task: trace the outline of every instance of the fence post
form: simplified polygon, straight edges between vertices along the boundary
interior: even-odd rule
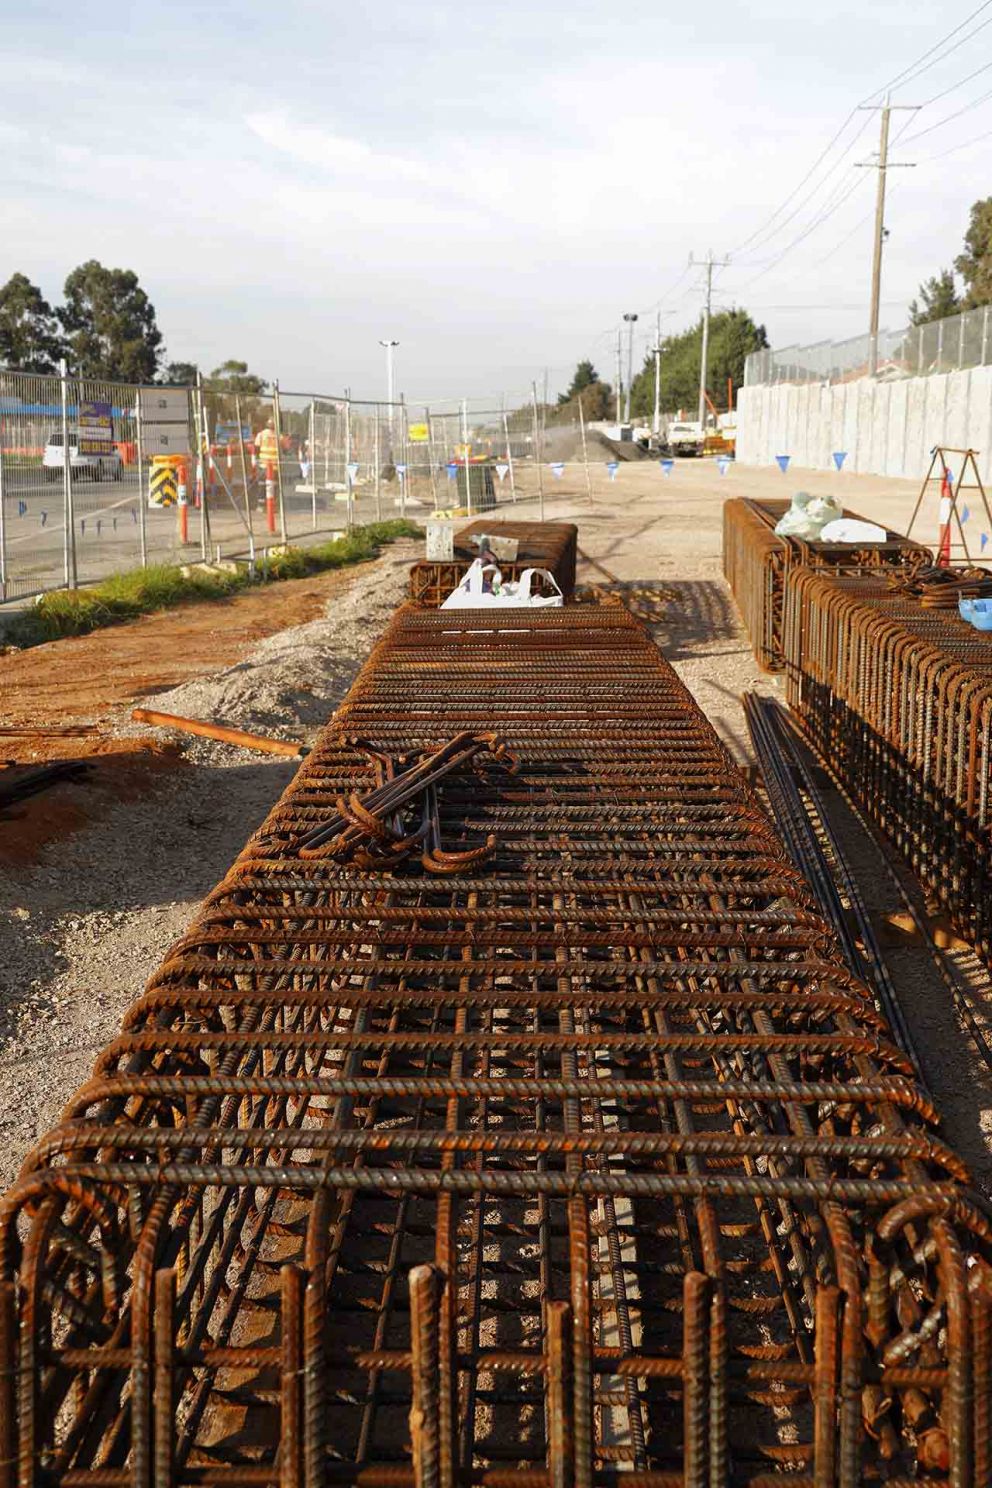
[[[434,449],[432,423],[429,406],[425,406],[425,418],[428,432],[427,453],[433,510],[437,510],[438,506]]]
[[[312,524],[312,529],[315,533],[317,529],[317,505],[315,455],[315,402],[312,397],[309,410],[307,447],[308,455],[308,472],[311,488]]]
[[[510,481],[511,497],[512,501],[516,504],[515,476],[511,445],[508,427],[508,420],[505,408],[505,397],[501,400],[503,404],[502,419],[504,432],[506,455],[506,459]]]
[[[981,358],[981,365],[987,365],[988,361],[988,343],[989,321],[989,305],[985,304],[983,315],[982,341]]]
[[[381,457],[380,442],[381,438],[380,425],[380,406],[377,401],[374,406],[374,422],[373,426],[374,444],[374,470],[376,517],[377,522],[382,522],[381,485]]]
[[[965,313],[959,314],[959,336],[958,359],[958,369],[961,370],[964,364],[964,345],[965,323]]]
[[[405,401],[405,395],[401,392],[400,401],[402,428],[402,446],[404,470],[400,479],[400,503],[401,517],[405,519],[406,511],[407,484],[409,477],[410,461],[408,413]]]
[[[0,602],[6,601],[8,577],[7,570],[6,537],[5,493],[4,486],[4,452],[2,439],[0,439]]]
[[[62,358],[59,364],[60,381],[63,461],[64,527],[64,579],[66,588],[75,589],[78,583],[71,463],[69,440],[68,405],[68,376],[66,359]]]
[[[536,381],[532,381],[533,421],[533,443],[538,473],[540,512],[540,520],[544,522],[544,490],[543,467],[543,442],[540,435]]]
[[[207,415],[202,393],[202,374],[198,372],[197,379],[196,409],[197,423],[197,444],[199,452],[200,494],[200,532],[201,560],[206,563],[208,556],[209,524],[208,504],[210,445]]]
[[[141,388],[136,389],[136,438],[135,443],[137,467],[140,560],[142,569],[147,567],[147,547],[146,510],[143,475],[142,407]]]
[[[462,398],[461,405],[462,442],[465,473],[466,505],[469,517],[473,514],[472,502],[471,479],[470,450],[468,431],[467,400]]]
[[[579,413],[584,466],[588,500],[592,503],[593,498],[592,494],[591,479],[589,466],[582,394],[580,390],[577,398]]]
[[[924,327],[922,323],[917,328],[917,375],[921,375],[922,371],[923,352]]]
[[[350,469],[351,461],[351,406],[350,389],[346,389],[345,402],[345,457],[346,511],[347,530],[351,530],[354,524],[353,501],[353,481]]]
[[[238,431],[239,457],[242,479],[245,510],[249,544],[249,560],[251,573],[254,577],[256,555],[255,550],[251,504],[246,455],[244,444],[242,419],[240,404],[240,396],[235,394],[235,413]]]
[[[943,354],[944,332],[945,321],[942,318],[938,323],[938,334],[937,361],[938,371],[943,371]]]
[[[273,403],[274,425],[277,447],[276,471],[281,540],[284,546],[288,541],[282,474],[281,413],[279,395],[279,385],[277,379],[273,385]]]

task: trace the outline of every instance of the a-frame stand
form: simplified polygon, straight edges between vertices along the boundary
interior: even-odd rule
[[[941,486],[940,494],[950,500],[950,511],[940,525],[949,531],[952,519],[956,525],[965,562],[973,562],[960,516],[958,501],[962,492],[978,492],[984,508],[989,534],[992,539],[992,510],[978,469],[975,450],[936,446],[932,452],[930,466],[923,482],[906,534],[910,536],[931,482],[937,479]],[[956,481],[950,481],[947,456],[961,456],[960,468]],[[965,480],[969,472],[973,475],[973,480]]]

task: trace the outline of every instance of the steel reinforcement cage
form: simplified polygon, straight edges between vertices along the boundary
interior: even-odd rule
[[[791,572],[805,568],[847,573],[871,572],[886,568],[916,568],[933,563],[932,551],[918,542],[887,530],[885,541],[852,544],[823,542],[776,535],[774,528],[789,506],[788,500],[736,498],[723,503],[723,571],[733,593],[752,644],[756,659],[764,671],[783,671],[788,661],[783,648],[783,619],[786,582]],[[844,517],[863,520],[857,513],[844,509]]]
[[[933,609],[878,576],[828,578],[808,570],[793,572],[786,589],[784,645],[788,663],[787,696],[816,746],[831,762],[864,809],[883,830],[962,933],[992,966],[992,839],[989,792],[992,781],[992,638],[976,631],[954,612]]]
[[[689,693],[627,610],[604,603],[529,614],[401,609],[293,783],[159,969],[56,1128],[30,1153],[0,1217],[0,1486],[67,1488],[361,1484],[365,1488],[605,1488],[626,1477],[639,1488],[825,1488],[881,1481],[971,1488],[990,1479],[990,1225],[960,1161],[935,1135],[937,1115],[864,987],[849,974],[771,825]],[[383,874],[309,848],[329,819],[345,819],[381,847],[389,823],[364,803],[393,790],[420,751],[449,750],[453,735],[496,727],[500,739],[473,740],[473,766],[436,784],[428,823],[451,853],[487,850],[488,861],[439,877],[414,864]]]
[[[479,550],[470,539],[483,535],[516,539],[519,545],[517,556],[513,561],[500,561],[499,566],[504,579],[517,581],[527,567],[543,568],[552,572],[566,600],[572,596],[575,585],[578,529],[575,524],[559,522],[494,521],[483,518],[462,527],[454,536],[454,557],[450,560],[420,560],[411,567],[409,595],[413,601],[437,608],[459,583]],[[553,594],[554,590],[539,579],[534,592]]]

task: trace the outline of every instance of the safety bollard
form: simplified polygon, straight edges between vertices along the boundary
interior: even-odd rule
[[[276,508],[275,499],[276,493],[275,474],[273,464],[266,464],[265,491],[266,519],[268,532],[274,534],[276,530]]]
[[[178,467],[177,494],[178,528],[178,535],[180,544],[185,546],[188,542],[188,507],[187,474],[185,463],[181,462]]]

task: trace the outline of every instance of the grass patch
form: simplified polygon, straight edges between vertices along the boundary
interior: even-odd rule
[[[59,591],[43,595],[32,609],[17,618],[9,628],[9,639],[22,647],[79,634],[186,603],[225,599],[253,584],[245,568],[235,573],[189,568],[185,575],[178,565],[156,565],[115,575],[94,586],[74,591]],[[374,558],[383,545],[399,538],[421,536],[421,529],[406,519],[396,519],[359,528],[339,538],[309,548],[288,548],[269,557],[264,572],[265,583],[296,578]],[[259,563],[255,583],[263,580],[262,567]]]

